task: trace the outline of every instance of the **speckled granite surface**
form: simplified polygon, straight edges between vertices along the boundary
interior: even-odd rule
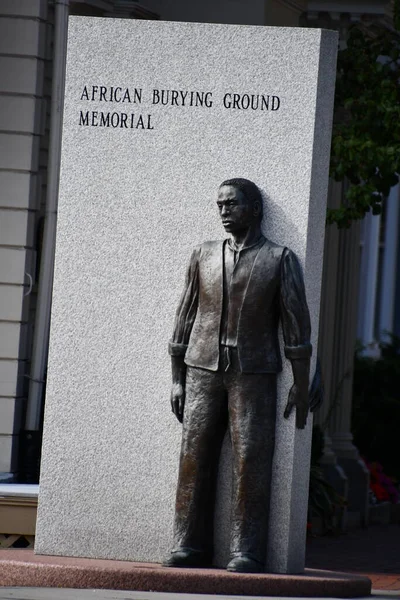
[[[308,300],[312,316],[314,348],[317,340],[325,211],[337,36],[331,31],[120,20],[71,17],[70,22],[54,294],[36,548],[37,553],[160,562],[170,548],[181,427],[171,414],[169,402],[170,368],[167,345],[190,251],[198,242],[224,237],[215,205],[216,191],[222,180],[236,176],[251,178],[264,192],[266,205],[264,227],[267,237],[296,251],[304,267]],[[303,570],[311,421],[305,431],[294,431],[294,414],[287,423],[282,416],[292,378],[288,362],[280,376],[268,566],[274,572],[298,572]],[[230,452],[226,446],[220,467],[216,530],[216,561],[226,565],[229,522]],[[170,90],[168,105],[161,105],[161,90]],[[246,93],[255,106],[258,95],[259,109],[246,108]]]

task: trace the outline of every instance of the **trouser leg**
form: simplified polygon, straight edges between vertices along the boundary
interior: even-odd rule
[[[231,541],[231,555],[246,554],[260,562],[265,563],[272,466],[275,438],[276,404],[276,374],[245,374],[231,370],[227,381],[230,426],[233,454],[233,483]]]
[[[174,548],[191,548],[207,554],[211,560],[213,539],[213,516],[215,500],[216,476],[221,446],[227,423],[227,412],[226,397],[221,374],[195,368],[188,367],[186,381],[186,396],[184,413],[182,443],[177,490],[174,535]]]

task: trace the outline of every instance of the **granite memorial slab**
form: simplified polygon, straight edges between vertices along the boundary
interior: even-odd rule
[[[261,192],[263,203],[262,236],[294,252],[302,268],[311,322],[311,374],[315,369],[337,42],[336,32],[312,29],[178,23],[71,17],[69,27],[61,170],[49,362],[37,530],[36,553],[161,563],[171,550],[174,508],[182,427],[171,413],[170,401],[171,367],[167,349],[190,255],[202,242],[227,238],[218,213],[217,199],[220,183],[237,177],[252,181]],[[297,573],[304,569],[306,522],[312,417],[308,417],[305,429],[296,427],[296,410],[285,420],[284,413],[293,378],[290,362],[285,356],[277,382],[277,408],[266,563],[268,572]],[[228,565],[232,476],[230,440],[225,436],[219,467],[214,525],[215,538],[214,565]]]

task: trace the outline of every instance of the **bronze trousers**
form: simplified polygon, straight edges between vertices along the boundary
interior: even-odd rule
[[[272,464],[275,436],[276,406],[276,374],[249,374],[240,372],[236,349],[224,348],[219,370],[215,372],[192,367],[187,367],[185,404],[174,530],[174,549],[189,548],[202,552],[211,560],[213,551],[213,531],[216,479],[221,446],[228,422],[233,454],[233,482],[230,549],[232,556],[242,553],[265,563]]]

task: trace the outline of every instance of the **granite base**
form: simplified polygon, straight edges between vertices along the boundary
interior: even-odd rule
[[[323,570],[307,569],[300,575],[250,574],[235,574],[219,569],[190,569],[168,568],[155,564],[105,560],[72,558],[35,555],[32,550],[23,549],[19,550],[0,550],[0,586],[23,586],[86,589],[103,589],[212,594],[225,594],[255,596],[355,598],[368,596],[371,592],[371,582],[367,577]]]

